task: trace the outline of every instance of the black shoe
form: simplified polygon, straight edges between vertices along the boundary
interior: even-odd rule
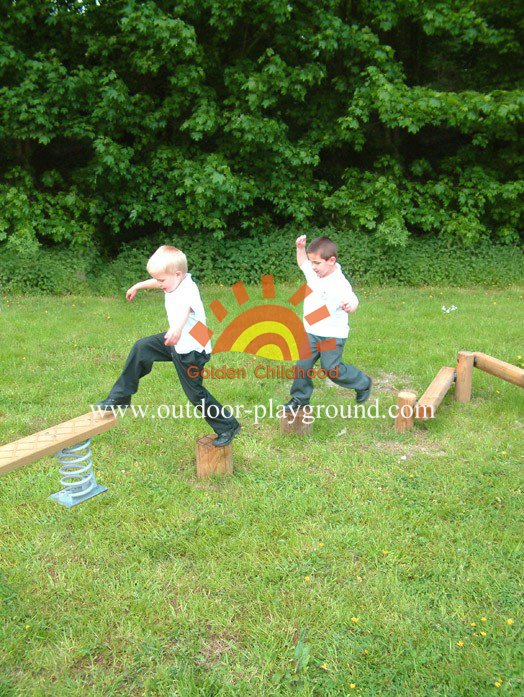
[[[121,398],[115,399],[108,397],[104,400],[96,404],[97,407],[102,410],[111,410],[111,407],[126,406],[131,406],[131,396],[127,396]]]
[[[299,409],[304,407],[305,406],[309,406],[309,402],[308,402],[304,404],[299,403],[295,398],[292,398],[289,402],[283,405],[284,407],[285,412],[295,412]]]
[[[356,390],[356,402],[360,404],[365,403],[368,399],[370,395],[372,387],[372,380],[369,376],[369,383],[367,388],[362,390]]]
[[[220,434],[212,441],[212,445],[216,447],[221,447],[229,445],[237,434],[240,432],[242,427],[240,423],[233,427],[233,428],[224,432]]]

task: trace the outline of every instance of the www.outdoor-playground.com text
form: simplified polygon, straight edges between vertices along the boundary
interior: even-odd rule
[[[375,419],[388,417],[394,419],[400,414],[403,418],[410,418],[416,413],[416,407],[406,404],[401,409],[395,404],[388,407],[385,413],[381,413],[378,398],[368,404],[320,405],[305,405],[300,408],[294,407],[286,409],[283,404],[275,404],[272,398],[268,404],[257,404],[249,408],[242,404],[236,405],[224,405],[220,411],[216,405],[209,405],[207,409],[207,415],[215,418],[220,415],[227,418],[232,414],[238,419],[254,418],[254,424],[259,424],[262,420],[275,418],[279,419],[286,416],[289,422],[293,423],[297,418],[302,410],[301,419],[304,424],[313,423],[316,419],[355,418],[366,418]],[[192,418],[203,419],[203,406],[203,400],[195,406],[188,402],[184,405],[160,405],[156,408],[150,405],[112,406],[108,408],[114,416],[124,417],[130,415],[136,418],[167,419],[171,418],[176,419]],[[89,405],[95,417],[107,414],[108,410],[96,405]],[[429,407],[426,418],[434,418],[434,409]]]

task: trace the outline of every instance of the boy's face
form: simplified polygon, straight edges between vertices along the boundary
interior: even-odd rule
[[[326,260],[316,253],[308,253],[307,256],[312,265],[312,267],[316,274],[321,278],[325,277],[334,272],[336,267],[336,257],[333,256]]]
[[[185,274],[180,271],[178,271],[173,274],[164,273],[150,274],[154,279],[161,283],[161,288],[165,293],[169,293],[175,290],[184,278]]]

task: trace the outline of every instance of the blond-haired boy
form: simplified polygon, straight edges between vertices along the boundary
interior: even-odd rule
[[[204,347],[189,332],[199,322],[206,324],[205,312],[198,287],[187,271],[187,259],[182,251],[172,246],[165,245],[158,248],[148,261],[146,269],[152,278],[132,285],[126,293],[127,300],[132,301],[140,289],[162,289],[165,295],[165,304],[169,327],[168,331],[139,339],[131,349],[122,373],[113,386],[107,398],[97,405],[104,409],[129,405],[133,394],[138,390],[139,380],[152,370],[153,363],[173,361],[182,387],[190,402],[196,407],[203,407],[205,420],[218,436],[212,441],[215,447],[229,444],[242,427],[229,410],[225,410],[203,385],[202,370],[206,362],[210,360],[211,348],[210,340]]]

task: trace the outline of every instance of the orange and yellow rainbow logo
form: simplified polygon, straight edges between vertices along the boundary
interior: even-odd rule
[[[282,305],[268,304],[254,307],[245,311],[238,316],[226,327],[215,341],[212,354],[231,351],[247,353],[273,360],[286,360],[293,361],[311,358],[311,351],[303,323],[293,310]],[[202,323],[198,322],[189,333],[204,347],[214,333]],[[261,277],[263,299],[275,298],[273,275],[265,275]],[[230,286],[240,307],[250,299],[243,283],[240,281]],[[219,300],[215,299],[208,306],[220,323],[230,314]],[[289,299],[289,303],[295,307],[313,291],[304,283]],[[330,315],[328,308],[324,305],[305,317],[311,326]],[[334,338],[317,343],[317,350],[323,351],[337,348]]]

